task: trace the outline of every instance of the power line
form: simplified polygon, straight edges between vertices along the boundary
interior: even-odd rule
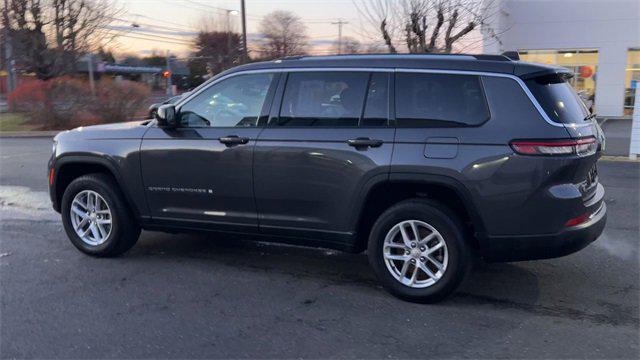
[[[175,26],[182,27],[185,25],[183,24],[182,24],[165,20],[163,20],[156,18],[148,16],[141,14],[134,13],[129,15],[130,16],[140,17],[148,19],[148,20],[159,21],[163,23],[170,24]]]
[[[203,8],[210,9],[217,11],[222,14],[226,13],[230,11],[236,11],[234,10],[228,9],[212,5],[200,3],[200,2],[192,0],[182,0],[180,6],[188,8],[194,10],[203,11]],[[175,5],[177,3],[175,2],[170,2],[169,0],[165,0],[165,2],[170,3]],[[196,6],[198,7],[188,6],[183,3],[188,3]]]
[[[111,17],[112,20],[128,24],[129,25],[139,25],[148,27],[153,28],[169,30],[174,31],[195,31],[194,29],[185,27],[180,28],[178,27],[171,27],[153,24],[144,22],[140,22],[132,20]]]
[[[187,42],[187,40],[179,38],[174,38],[174,37],[158,35],[152,32],[141,30],[136,29],[136,31],[128,31],[123,29],[111,28],[107,26],[103,26],[105,27],[100,27],[102,28],[109,31],[122,33],[129,34],[133,34],[141,36],[146,36],[163,39],[182,42]]]
[[[134,27],[115,25],[108,25],[100,27],[102,28],[130,33],[147,33],[151,35],[158,36],[172,36],[176,40],[182,40],[186,37],[192,38],[198,35],[198,32],[172,31],[155,29],[136,26]]]
[[[183,0],[185,1],[192,4],[199,6],[213,9],[219,11],[221,11],[226,12],[231,10],[229,9],[228,9],[220,7],[207,4],[200,3],[196,1],[190,0]]]
[[[187,46],[194,45],[191,43],[183,41],[165,40],[159,39],[155,37],[149,37],[137,36],[127,33],[123,34],[119,33],[115,33],[107,32],[111,35],[117,37],[122,37],[136,39],[162,43],[181,45]]]

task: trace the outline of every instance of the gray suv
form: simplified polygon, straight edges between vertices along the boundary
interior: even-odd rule
[[[491,261],[514,261],[559,257],[582,249],[602,233],[606,219],[603,187],[599,184],[596,164],[604,143],[601,130],[566,80],[572,76],[566,69],[522,62],[500,55],[364,55],[356,56],[299,57],[239,66],[216,76],[176,104],[160,106],[155,120],[78,128],[57,135],[48,172],[52,205],[60,214],[69,239],[81,251],[94,256],[120,256],[134,245],[142,229],[167,232],[208,231],[246,234],[274,241],[366,253],[381,283],[394,295],[411,301],[438,302],[457,288],[475,257]]]

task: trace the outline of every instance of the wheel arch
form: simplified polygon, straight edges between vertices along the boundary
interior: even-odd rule
[[[129,207],[138,220],[140,217],[140,212],[128,192],[125,183],[120,174],[114,160],[105,157],[92,155],[68,155],[56,159],[54,170],[54,177],[51,186],[51,196],[55,211],[60,211],[62,197],[67,187],[72,181],[81,176],[93,173],[103,173],[109,175],[115,180]]]
[[[427,198],[442,202],[457,214],[468,227],[474,247],[482,249],[485,236],[485,230],[484,223],[472,199],[471,193],[461,182],[448,176],[413,173],[391,173],[387,179],[375,181],[365,186],[359,195],[359,204],[358,215],[353,226],[356,233],[354,247],[355,251],[362,251],[366,249],[369,232],[373,224],[382,212],[397,203],[410,198]]]

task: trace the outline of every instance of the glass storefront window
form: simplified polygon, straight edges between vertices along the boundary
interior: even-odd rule
[[[564,49],[560,50],[518,50],[521,60],[529,62],[535,62],[566,67],[576,74],[569,82],[576,90],[589,109],[594,112],[595,102],[595,92],[597,76],[598,52],[596,49]]]
[[[633,110],[636,90],[640,85],[640,49],[629,49],[627,59],[625,83],[624,113],[626,115],[633,115]]]

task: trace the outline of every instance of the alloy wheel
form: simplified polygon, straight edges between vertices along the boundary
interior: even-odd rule
[[[88,245],[93,246],[102,245],[108,238],[112,229],[112,213],[107,203],[103,197],[95,191],[89,190],[84,190],[75,195],[70,207],[70,216],[73,229],[81,240]]]
[[[419,220],[407,220],[394,225],[387,234],[384,241],[383,252],[384,261],[389,272],[397,281],[411,288],[425,288],[431,286],[441,279],[447,268],[449,258],[447,246],[441,234],[431,225]]]

